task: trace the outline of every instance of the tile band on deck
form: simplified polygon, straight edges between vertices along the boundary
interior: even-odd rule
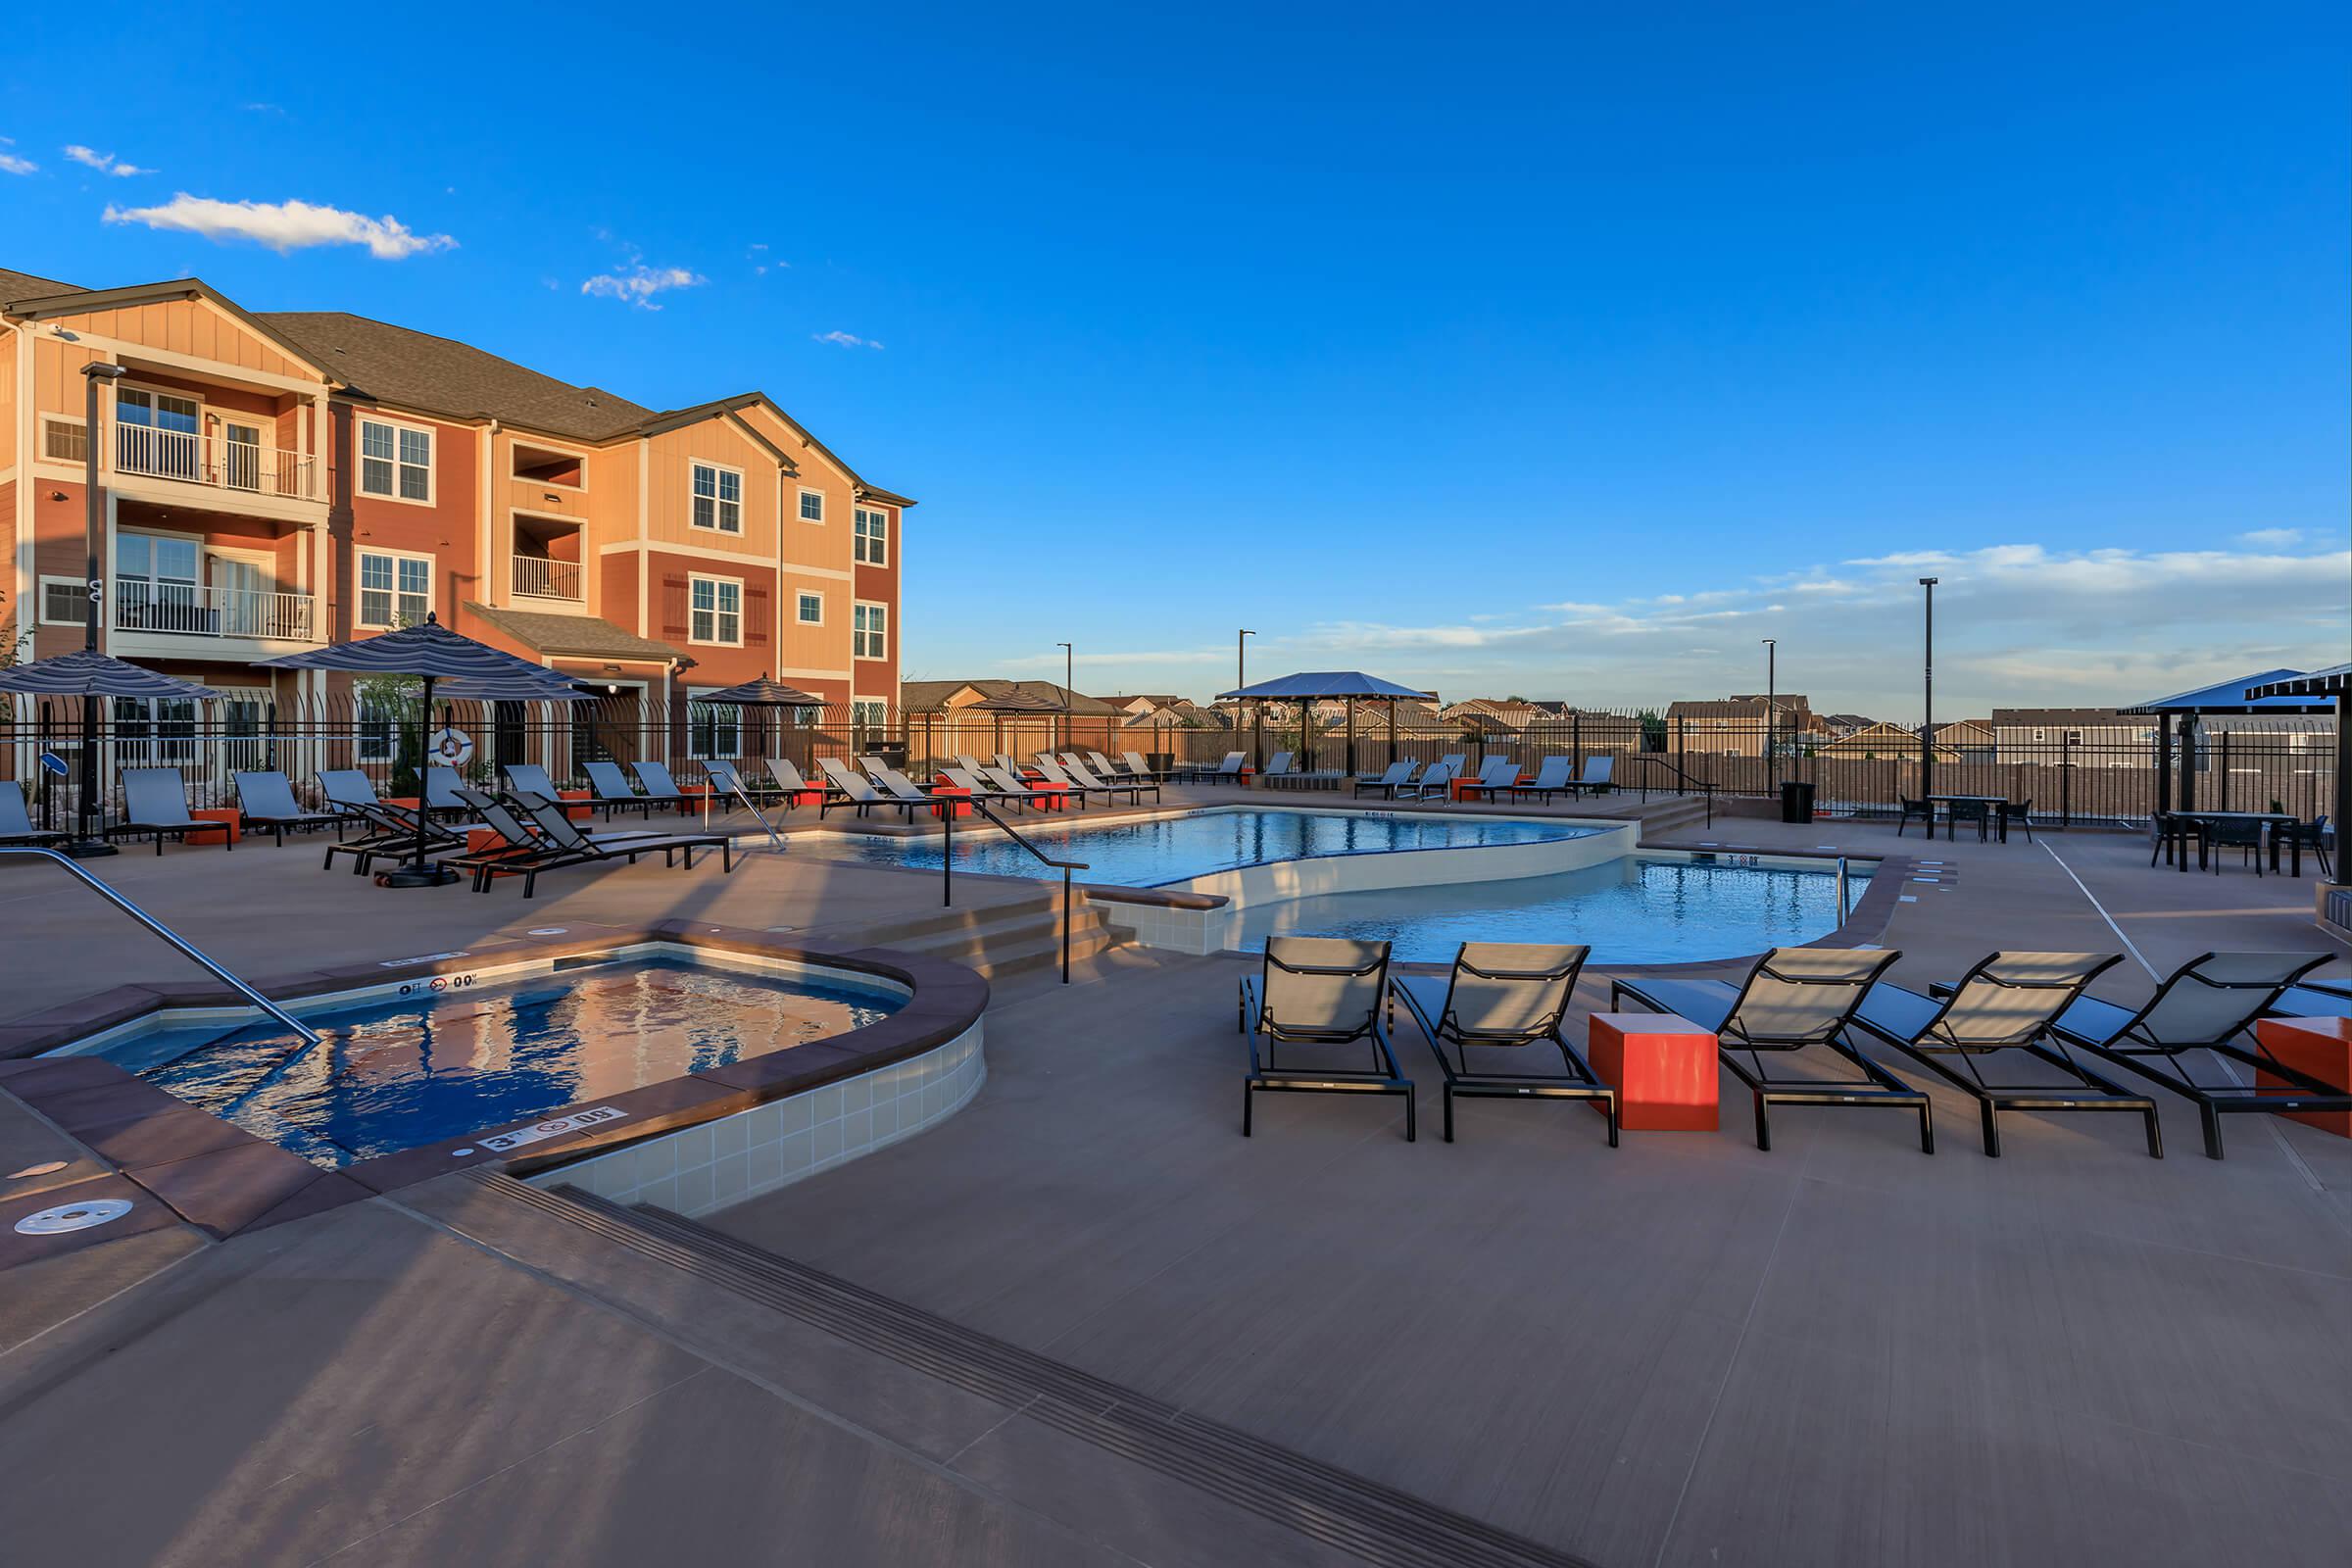
[[[489,1170],[467,1173],[491,1191],[528,1204],[943,1381],[1017,1409],[1042,1423],[1383,1568],[1590,1568],[1583,1560],[1168,1404],[659,1209],[629,1209],[583,1193],[539,1190]]]

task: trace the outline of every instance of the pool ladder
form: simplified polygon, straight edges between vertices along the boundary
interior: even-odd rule
[[[116,890],[62,854],[38,847],[0,846],[0,856],[24,856],[53,861],[141,925],[311,1046],[319,1043],[318,1034]]]

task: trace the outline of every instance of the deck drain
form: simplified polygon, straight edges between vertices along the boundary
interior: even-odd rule
[[[542,928],[532,928],[526,934],[534,936],[548,936],[567,934],[568,928],[563,927],[546,927]]]
[[[67,1163],[63,1160],[54,1160],[28,1166],[10,1173],[7,1179],[18,1180],[52,1174],[65,1168]]]
[[[15,1223],[15,1231],[27,1235],[53,1235],[89,1229],[118,1219],[129,1212],[132,1206],[130,1201],[118,1199],[106,1199],[56,1206],[28,1214]]]

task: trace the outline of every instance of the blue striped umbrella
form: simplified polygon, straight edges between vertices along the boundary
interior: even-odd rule
[[[207,701],[220,699],[220,693],[201,685],[144,668],[98,652],[79,651],[0,669],[0,690],[31,695],[73,697],[174,698]]]

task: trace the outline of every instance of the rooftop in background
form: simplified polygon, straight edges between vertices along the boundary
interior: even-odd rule
[[[1068,712],[1084,715],[1102,715],[1123,711],[1111,704],[1048,681],[982,678],[961,680],[906,680],[901,683],[901,705],[906,711],[929,711],[966,706],[974,700],[1016,694],[1038,699],[1058,713],[1066,703]],[[966,691],[974,695],[962,703],[952,701]]]

